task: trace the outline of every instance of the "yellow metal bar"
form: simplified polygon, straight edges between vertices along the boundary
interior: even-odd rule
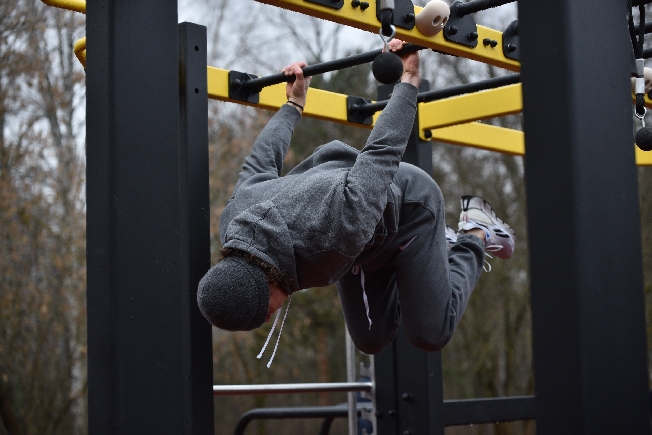
[[[522,97],[521,84],[516,84],[493,89],[472,93],[446,99],[419,104],[419,125],[422,131],[458,124],[462,124],[477,120],[485,119],[518,113],[522,111]]]
[[[42,0],[43,3],[49,6],[55,7],[68,10],[79,12],[85,15],[86,11],[86,2],[83,0]]]
[[[513,71],[520,71],[520,63],[504,56],[502,50],[502,32],[478,25],[478,44],[476,48],[467,47],[456,43],[445,41],[442,32],[432,37],[423,36],[416,28],[409,30],[397,27],[397,38],[443,52],[490,64]],[[374,0],[370,0],[371,6],[363,11],[360,7],[353,7],[350,0],[345,0],[343,7],[337,10],[302,0],[256,0],[264,3],[353,27],[378,34],[381,24],[376,17],[376,9]],[[497,41],[497,47],[486,46],[481,42],[486,38]],[[415,16],[423,8],[415,6]]]
[[[472,147],[516,155],[524,155],[525,151],[524,138],[523,132],[516,130],[484,124],[477,122],[457,125],[432,130],[432,140],[459,145]]]
[[[84,37],[75,42],[74,47],[74,52],[79,61],[85,69],[86,65],[86,37]]]
[[[652,166],[652,151],[643,151],[637,147],[636,148],[636,161],[637,165],[644,166]]]
[[[267,87],[260,92],[258,104],[254,104],[236,100],[229,99],[228,70],[221,69],[209,66],[207,69],[208,91],[208,97],[217,100],[228,101],[271,110],[276,110],[286,103],[287,100],[285,92],[286,85],[283,83]],[[346,95],[310,88],[308,92],[307,103],[304,110],[304,115],[309,117],[348,124],[347,113]]]

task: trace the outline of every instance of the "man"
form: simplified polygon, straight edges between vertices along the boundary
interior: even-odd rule
[[[296,290],[329,285],[336,282],[348,330],[356,346],[365,353],[377,353],[390,343],[401,321],[410,343],[423,350],[438,350],[448,342],[461,318],[471,293],[482,271],[486,250],[502,258],[509,258],[513,252],[515,237],[513,230],[498,218],[485,201],[476,197],[463,197],[458,235],[445,225],[444,202],[440,189],[430,176],[417,167],[400,162],[410,135],[416,112],[416,100],[420,79],[418,53],[402,56],[403,73],[361,152],[339,141],[333,141],[317,148],[314,153],[285,176],[280,176],[283,161],[295,126],[301,117],[310,81],[301,70],[305,62],[293,63],[282,70],[287,75],[295,75],[296,80],[286,86],[288,103],[282,106],[262,131],[245,162],[234,192],[220,219],[220,234],[223,245],[222,258],[199,283],[198,300],[201,311],[212,324],[225,330],[250,330],[261,326]],[[391,51],[401,50],[403,41],[393,40],[388,44]]]

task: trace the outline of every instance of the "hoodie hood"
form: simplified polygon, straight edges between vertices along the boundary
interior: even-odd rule
[[[229,223],[224,236],[223,244],[224,248],[233,248],[249,253],[275,267],[292,279],[291,288],[284,289],[289,295],[299,290],[293,242],[286,223],[272,201],[265,201],[254,205],[239,214]]]

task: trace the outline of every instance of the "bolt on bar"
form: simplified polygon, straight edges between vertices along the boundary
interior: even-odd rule
[[[424,92],[417,95],[417,103],[439,100],[456,96],[515,84],[521,82],[520,74],[512,74],[504,76],[438,90]],[[367,115],[372,114],[385,108],[389,100],[383,100],[378,102],[359,105],[355,104],[350,107],[351,110],[360,112]]]
[[[303,68],[304,76],[311,76],[342,69],[359,65],[373,61],[378,56],[382,53],[382,49],[375,50],[350,56],[340,59],[307,66]],[[288,76],[281,73],[242,82],[238,80],[231,85],[246,91],[261,89],[268,86],[286,82],[292,82],[296,79],[294,75]],[[426,48],[421,46],[413,44],[407,44],[403,49],[397,52],[398,55],[419,50]]]
[[[510,3],[514,2],[516,0],[474,0],[467,3],[458,3],[456,7],[457,11],[463,16],[478,12],[484,10]]]
[[[235,385],[213,385],[213,393],[215,396],[228,395],[243,395],[266,394],[297,393],[330,392],[344,392],[371,391],[373,384],[370,382],[342,382],[338,383],[306,383],[284,384]]]

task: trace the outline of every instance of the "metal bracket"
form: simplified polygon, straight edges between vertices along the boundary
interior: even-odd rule
[[[313,3],[332,8],[338,10],[342,8],[344,4],[344,0],[303,0],[308,2]]]
[[[229,71],[228,77],[229,87],[229,98],[234,100],[247,102],[257,104],[259,103],[259,97],[260,89],[250,90],[244,90],[240,85],[243,83],[253,79],[258,78],[258,76],[236,71]]]
[[[415,19],[414,6],[411,0],[394,0],[393,26],[399,27],[410,30],[414,29],[415,23]],[[381,1],[377,0],[376,3],[376,16],[379,21],[381,21]]]
[[[356,106],[367,104],[372,102],[372,100],[360,97],[351,96],[347,96],[347,120],[348,122],[366,125],[371,125],[373,121],[373,115],[369,114],[362,113],[358,110]]]
[[[473,17],[471,14],[466,15],[462,15],[458,7],[463,3],[457,0],[450,7],[450,17],[444,29],[444,36],[446,40],[464,45],[470,47],[475,48],[478,43],[478,39],[477,26]]]
[[[520,61],[520,47],[518,31],[518,19],[510,23],[503,33],[503,53],[505,57],[513,60]]]

